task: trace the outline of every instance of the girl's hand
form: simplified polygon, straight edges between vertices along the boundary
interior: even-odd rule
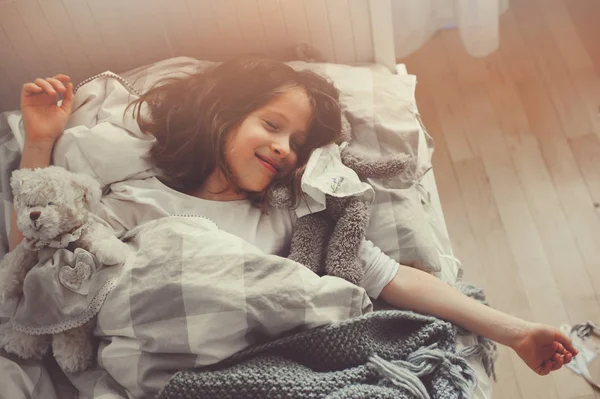
[[[558,329],[545,325],[534,323],[530,323],[526,328],[519,333],[515,343],[511,346],[526,364],[539,375],[547,375],[552,371],[560,369],[563,365],[568,363],[579,353],[573,346],[570,339]]]
[[[42,79],[38,78],[33,82],[27,83],[22,87],[21,98],[21,107],[26,135],[27,142],[34,145],[41,144],[49,144],[51,147],[57,139],[62,135],[68,119],[71,113],[71,109],[73,100],[73,87],[69,77],[65,75],[60,74],[50,78]],[[57,105],[59,93],[63,94],[63,100],[61,106]]]

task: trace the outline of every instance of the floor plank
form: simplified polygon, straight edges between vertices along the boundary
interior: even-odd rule
[[[600,37],[600,26],[598,23],[600,12],[600,3],[596,0],[562,0],[567,9],[573,21],[579,37],[589,55],[592,60],[597,75],[600,75],[600,46],[598,46],[598,37]]]
[[[550,94],[555,111],[566,135],[572,137],[591,133],[593,128],[577,91],[571,80],[571,77],[564,58],[555,56],[560,52],[550,30],[547,25],[542,11],[537,5],[535,1],[518,1],[512,3],[507,16],[513,15],[516,20],[522,43],[535,64],[537,76],[541,76]]]
[[[557,325],[563,322],[576,323],[586,319],[600,320],[600,123],[600,46],[596,43],[600,33],[600,3],[595,0],[521,0],[513,3],[500,22],[501,36],[500,49],[488,57],[476,59],[467,55],[456,30],[437,33],[424,47],[404,60],[410,72],[418,75],[417,100],[423,120],[436,144],[433,161],[446,220],[456,254],[462,260],[466,278],[485,288],[493,305],[500,309],[524,318]],[[514,352],[503,348],[500,352],[498,382],[494,388],[494,398],[600,398],[585,381],[566,368],[547,377],[538,377],[527,368]]]
[[[449,100],[442,103],[437,102],[436,107],[441,107],[443,112],[439,112],[438,116],[440,122],[444,128],[444,135],[447,144],[449,155],[453,162],[471,159],[478,156],[477,145],[467,133],[466,127],[461,118],[465,113],[464,107],[459,95],[459,90],[452,76],[452,71],[446,68],[442,68],[431,61],[432,57],[432,46],[436,45],[436,41],[432,41],[420,50],[419,54],[425,62],[419,62],[419,68],[412,69],[411,64],[406,62],[410,73],[416,74],[419,81],[426,76],[431,76],[436,75],[435,88],[435,92],[442,90],[449,96]]]
[[[451,57],[451,62],[459,73],[459,88],[468,87],[462,94],[468,114],[464,116],[470,123],[470,131],[476,135],[483,162],[496,200],[503,224],[510,233],[508,237],[509,245],[514,255],[519,274],[526,288],[525,294],[531,306],[534,320],[558,326],[568,318],[558,283],[565,283],[556,279],[549,266],[549,260],[537,228],[537,223],[532,215],[526,195],[527,183],[515,167],[514,158],[523,159],[518,155],[524,152],[514,151],[510,154],[492,103],[491,94],[496,88],[495,84],[489,85],[483,59],[470,62],[466,53],[452,46],[457,40],[446,33],[445,49]],[[591,393],[589,386],[578,379],[569,380],[570,375],[562,373],[554,373],[552,377],[561,397]],[[538,170],[545,170],[545,164],[538,162]],[[518,150],[524,149],[528,153],[528,146],[519,146]],[[482,81],[473,80],[481,75]],[[467,63],[472,67],[464,68]],[[592,299],[594,294],[590,287]]]
[[[474,159],[455,164],[460,187],[469,211],[469,221],[476,237],[488,280],[495,282],[488,287],[488,295],[491,304],[499,309],[526,319],[532,320],[533,314],[526,295],[526,290],[520,277],[514,257],[509,248],[508,238],[482,160]],[[546,398],[558,398],[557,391],[552,380],[538,378],[512,351],[506,350],[500,355],[508,356],[513,368],[515,379],[523,398],[541,397]],[[515,381],[500,379],[503,385],[500,389],[503,393],[511,389],[508,385]]]
[[[522,185],[531,213],[547,255],[547,262],[554,274],[561,296],[572,322],[590,318],[600,318],[600,302],[596,300],[594,287],[590,284],[585,265],[569,227],[566,216],[558,197],[542,155],[538,141],[532,131],[526,114],[518,94],[518,90],[506,72],[505,60],[498,54],[493,54],[484,61],[487,65],[487,73],[482,68],[484,81],[474,87],[487,85],[490,100],[495,109],[504,137],[510,149],[512,160]],[[600,161],[593,156],[600,153],[591,144],[598,140],[594,134],[572,140],[577,143],[582,142],[586,139],[588,153],[586,157],[577,157],[579,163],[581,159],[588,159],[586,167],[590,175],[587,180],[592,184],[598,179],[595,171],[599,168],[593,168],[591,163]],[[455,59],[457,54],[461,54],[461,50],[447,40],[444,47],[452,53]],[[471,62],[463,54],[461,65]],[[470,67],[466,76],[477,76]]]
[[[594,214],[596,213],[593,201],[581,174],[577,161],[570,147],[566,136],[563,131],[553,103],[549,101],[550,95],[544,82],[537,78],[539,74],[529,55],[530,51],[524,47],[518,36],[503,35],[504,41],[501,46],[500,51],[512,79],[518,80],[516,86],[521,103],[526,114],[532,131],[537,137],[541,151],[578,247],[585,262],[587,274],[597,295],[600,291],[600,248],[594,243],[600,235],[600,224]],[[503,21],[508,31],[514,31],[517,22],[508,15]]]
[[[435,141],[435,148],[433,162],[440,196],[455,254],[460,260],[465,271],[464,280],[481,286],[490,296],[490,300],[495,303],[491,293],[484,262],[480,259],[480,247],[475,236],[470,223],[465,223],[470,217],[460,189],[455,170],[446,143],[446,127],[441,123],[436,106],[430,80],[428,74],[418,74],[417,99],[420,113],[429,133]],[[497,382],[494,386],[494,398],[521,399],[520,390],[508,348],[501,347],[498,352],[499,356],[496,365]],[[404,61],[410,66],[410,70],[422,70],[428,60],[420,52]]]
[[[569,141],[573,152],[581,169],[581,172],[587,184],[590,195],[594,202],[594,206],[600,213],[600,139],[594,135],[588,135],[575,138]]]
[[[596,74],[593,61],[584,46],[577,32],[576,24],[571,18],[563,0],[536,0],[538,12],[542,14],[551,33],[551,39],[555,42],[561,57],[564,61],[573,82],[585,108],[596,133],[600,136],[600,121],[598,105],[598,93],[600,93],[600,77]]]

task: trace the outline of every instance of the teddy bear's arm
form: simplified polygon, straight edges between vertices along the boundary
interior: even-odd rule
[[[98,223],[97,223],[89,227],[88,229],[82,238],[82,247],[94,255],[95,255],[99,262],[105,265],[114,265],[124,263],[129,253],[129,249],[127,245],[117,238],[110,229]]]
[[[333,230],[326,253],[325,270],[327,274],[346,279],[354,284],[359,285],[362,280],[364,275],[364,271],[362,263],[358,259],[358,253],[361,243],[365,236],[365,232],[369,222],[369,216],[370,208],[368,204],[360,199],[355,197],[338,199],[332,197],[328,199],[328,204],[339,203],[344,203],[343,210]]]
[[[323,274],[324,265],[323,264],[324,258],[323,254],[326,247],[328,238],[331,233],[331,226],[332,222],[322,212],[309,214],[299,218],[294,228],[295,230],[291,242],[291,246],[289,258],[304,265],[317,274]]]
[[[26,245],[24,239],[14,250],[5,255],[0,264],[0,298],[1,302],[22,296],[23,284],[26,275],[32,267],[36,265],[38,261],[38,255],[37,251],[30,250]]]

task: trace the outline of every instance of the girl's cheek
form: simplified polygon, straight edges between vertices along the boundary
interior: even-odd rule
[[[297,167],[297,162],[298,160],[297,155],[292,153],[288,158],[288,166],[287,168],[289,172],[293,172],[296,167]]]

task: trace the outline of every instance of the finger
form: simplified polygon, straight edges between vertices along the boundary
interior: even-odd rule
[[[64,93],[66,90],[65,86],[60,80],[53,78],[46,78],[46,81],[50,83],[54,89],[58,92]]]
[[[555,333],[555,339],[563,345],[565,349],[569,351],[572,355],[577,355],[578,353],[577,349],[573,346],[570,338],[559,330]]]
[[[552,368],[553,363],[550,361],[546,361],[544,366],[543,369],[543,374],[541,375],[545,375],[549,374]]]
[[[39,93],[43,91],[43,89],[35,84],[36,83],[27,83],[23,85],[23,88],[22,88],[25,93],[25,94],[30,95],[37,93]]]
[[[68,83],[66,82],[70,81],[70,77],[68,75],[62,74],[58,74],[53,77],[54,78],[62,82],[63,83]]]
[[[544,361],[540,367],[538,373],[538,374],[543,376],[549,374],[551,370],[552,364],[552,362],[548,361]]]
[[[553,362],[551,371],[552,370],[553,371],[560,369],[563,365],[564,361],[564,357],[562,355],[557,362]]]
[[[61,106],[61,107],[65,112],[70,113],[71,111],[73,100],[73,86],[71,82],[68,82],[66,86],[66,90],[64,94],[63,99]]]
[[[557,353],[555,353],[550,360],[552,362],[558,362],[560,359],[562,355]]]
[[[564,354],[565,353],[565,349],[563,345],[559,342],[555,342],[555,351],[560,354]]]
[[[565,364],[567,364],[571,362],[573,357],[573,355],[572,354],[567,352],[565,355],[564,365]]]
[[[47,93],[56,96],[57,94],[55,90],[50,83],[43,79],[39,78],[34,81],[35,84],[39,86]]]

